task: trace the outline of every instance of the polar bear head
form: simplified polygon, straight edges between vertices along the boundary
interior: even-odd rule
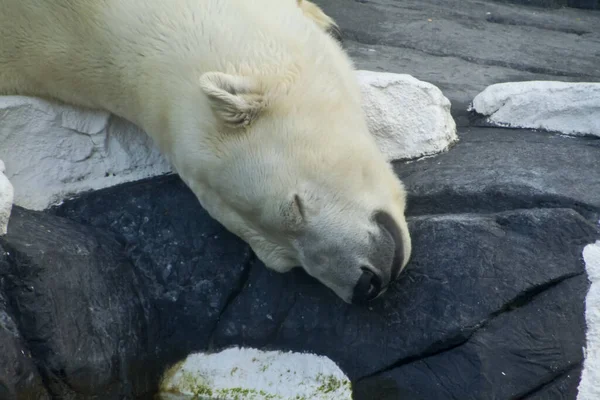
[[[247,242],[261,261],[269,268],[283,273],[298,266],[328,287],[347,303],[364,303],[380,296],[399,275],[410,258],[411,242],[404,214],[406,202],[405,189],[369,134],[353,84],[346,85],[343,79],[336,84],[338,94],[324,92],[308,83],[287,87],[282,91],[280,85],[268,79],[213,72],[202,75],[201,85],[213,118],[205,140],[201,167],[180,168],[180,175],[197,196],[205,209],[229,230]],[[193,151],[188,142],[180,152]],[[190,160],[198,160],[198,155],[193,155]]]

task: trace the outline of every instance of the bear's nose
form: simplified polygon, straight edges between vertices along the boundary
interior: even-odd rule
[[[354,288],[352,302],[355,304],[363,304],[373,300],[380,294],[382,286],[382,279],[377,274],[367,267],[361,267],[362,271],[362,274]]]

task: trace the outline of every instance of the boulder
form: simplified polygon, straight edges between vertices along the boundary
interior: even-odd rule
[[[348,306],[321,284],[299,269],[282,275],[267,269],[253,257],[243,259],[241,271],[237,269],[235,259],[247,247],[228,236],[213,240],[203,249],[217,256],[214,263],[177,264],[171,260],[193,259],[186,246],[197,240],[206,240],[201,233],[214,231],[218,225],[206,215],[187,188],[174,175],[86,194],[52,209],[52,213],[123,236],[129,256],[142,276],[167,276],[162,280],[154,278],[145,284],[153,293],[149,301],[158,309],[165,307],[167,292],[178,298],[198,299],[206,282],[213,282],[222,298],[215,294],[214,303],[183,301],[167,309],[178,317],[160,319],[161,330],[176,332],[176,340],[169,334],[153,338],[164,354],[177,353],[165,367],[191,353],[212,353],[238,346],[269,351],[307,352],[330,358],[353,383],[355,398],[359,398],[369,384],[391,389],[394,395],[417,393],[417,389],[396,376],[395,370],[440,356],[435,372],[424,371],[420,382],[432,382],[439,375],[442,382],[457,381],[451,393],[462,393],[463,378],[485,372],[477,386],[484,397],[497,390],[500,395],[535,392],[545,382],[544,389],[567,393],[562,398],[569,399],[577,385],[585,343],[584,300],[588,287],[582,255],[583,248],[598,237],[597,226],[573,210],[566,208],[537,208],[508,211],[460,212],[436,215],[416,215],[409,218],[409,226],[414,238],[414,255],[403,277],[378,301],[366,307]],[[493,375],[497,357],[504,357],[498,365],[507,371],[528,371],[525,375],[508,375],[502,387],[484,385],[485,378]],[[181,275],[188,276],[187,285],[196,289],[186,292],[179,288]],[[435,157],[421,161],[423,168],[436,163]],[[460,374],[453,366],[459,359],[464,360]],[[206,321],[210,329],[204,329],[191,321]],[[539,367],[531,368],[529,359],[534,359]],[[181,266],[168,270],[168,264]],[[480,358],[479,364],[467,362]]]
[[[255,257],[247,244],[227,230],[206,212],[188,187],[174,174],[105,189],[81,195],[47,212],[66,217],[82,224],[105,230],[120,238],[124,242],[126,255],[140,276],[157,313],[157,320],[151,324],[154,338],[151,344],[165,350],[166,361],[177,361],[190,353],[205,350],[211,342],[213,333],[221,314],[243,285]]]
[[[41,210],[79,192],[98,189],[124,182],[137,180],[170,172],[170,167],[156,149],[151,140],[132,124],[102,111],[84,109],[33,97],[17,96],[0,96],[0,157],[6,164],[6,174],[13,184],[15,190],[14,203],[28,209]]]
[[[2,324],[16,339],[2,343],[8,348],[0,357],[0,367],[14,365],[18,360],[10,355],[21,350],[18,338],[22,337],[24,353],[40,373],[43,385],[54,398],[95,399],[117,399],[149,396],[157,391],[161,375],[166,367],[192,353],[206,349],[221,312],[235,293],[248,268],[249,248],[208,216],[199,206],[197,200],[182,182],[171,182],[161,196],[149,190],[148,184],[132,184],[129,201],[109,215],[102,212],[96,216],[107,225],[100,229],[44,212],[27,210],[17,206],[13,209],[8,234],[0,238],[1,295],[5,296],[11,312],[2,318]],[[25,365],[16,372],[0,370],[0,387],[17,399],[27,398],[29,387],[35,383]],[[121,201],[123,192],[117,190],[118,196],[99,197],[104,201]],[[94,201],[77,203],[94,213]]]
[[[0,262],[3,293],[14,317],[13,322],[6,317],[0,335],[11,333],[12,341],[0,341],[5,346],[12,347],[13,351],[1,352],[0,365],[16,362],[17,368],[9,378],[16,393],[15,399],[43,398],[37,370],[51,398],[106,399],[118,399],[143,394],[159,378],[150,361],[154,358],[155,347],[149,347],[149,325],[152,321],[152,311],[137,273],[125,256],[121,244],[112,236],[92,228],[82,226],[71,221],[15,207],[10,221],[8,234],[0,238],[0,245],[4,250],[4,261]],[[40,393],[39,397],[33,397],[33,393]]]
[[[573,211],[540,209],[487,215],[467,214],[413,217],[409,224],[415,243],[414,256],[402,279],[390,289],[384,298],[366,308],[348,307],[335,300],[334,296],[301,272],[285,275],[273,273],[257,265],[251,272],[249,281],[221,318],[213,342],[217,348],[238,345],[260,348],[306,351],[328,356],[355,382],[398,366],[464,345],[478,332],[500,315],[526,305],[544,291],[576,276],[584,276],[585,270],[581,257],[582,248],[594,238],[595,227]],[[570,329],[539,337],[540,343],[546,343],[549,353],[559,352],[561,366],[583,358],[585,324],[583,299],[587,290],[586,286],[568,287],[574,292],[568,298],[570,310],[559,315]],[[510,340],[525,346],[527,329],[510,331]],[[573,355],[561,359],[563,340],[572,343]],[[450,381],[456,372],[449,363],[446,372]],[[550,378],[549,372],[535,371],[541,380]],[[560,307],[547,296],[545,305],[550,308]],[[523,324],[533,323],[533,317],[523,316]],[[473,375],[478,373],[478,365],[471,365]],[[553,359],[547,356],[548,368],[553,367]],[[526,312],[536,314],[539,308],[532,307]],[[497,332],[495,341],[507,332]],[[515,370],[528,365],[510,365]],[[549,340],[559,333],[556,339],[550,347]]]
[[[11,306],[4,292],[4,283],[0,280],[0,398],[6,400],[49,400],[50,398],[39,374],[33,357],[20,333],[19,328],[10,310]],[[11,255],[0,246],[0,273],[6,272],[8,268],[7,258]]]
[[[581,381],[579,387],[579,395],[577,400],[592,400],[600,398],[600,387],[597,382],[600,382],[600,240],[587,246],[584,250],[583,255],[586,266],[587,274],[591,284],[586,300],[586,318],[588,329],[586,333],[586,347],[584,369],[581,375]]]
[[[460,140],[450,151],[431,158],[414,162],[394,163],[394,169],[406,185],[408,194],[407,211],[409,215],[459,213],[477,213],[525,208],[561,207],[574,209],[591,221],[600,220],[600,140],[593,138],[574,138],[521,129],[477,128],[461,128]]]
[[[379,148],[389,160],[412,159],[435,154],[445,151],[458,140],[456,132],[456,125],[450,111],[451,106],[450,102],[437,87],[429,83],[421,81],[409,75],[367,71],[358,71],[358,75],[361,86],[365,112],[371,133],[377,141]]]
[[[10,216],[13,203],[13,199],[14,193],[12,185],[8,179],[4,174],[5,170],[4,162],[0,159],[0,236],[6,234],[8,222]]]
[[[482,116],[486,124],[515,128],[530,128],[562,133],[569,135],[587,135],[600,137],[600,83],[575,83],[551,81],[533,81],[529,82],[508,82],[489,86],[475,97],[469,109]]]
[[[561,279],[559,284],[550,283],[545,290],[538,290],[480,324],[475,332],[461,345],[420,359],[403,362],[375,376],[358,383],[355,395],[357,399],[381,399],[376,388],[378,382],[387,382],[389,386],[383,394],[388,396],[399,389],[411,399],[485,399],[540,398],[575,399],[582,365],[585,321],[582,307],[589,284],[584,273],[569,278]]]
[[[176,364],[167,371],[161,384],[159,399],[163,400],[178,399],[197,399],[199,395],[204,399],[267,400],[286,399],[309,400],[351,400],[351,383],[335,363],[325,357],[302,353],[271,351],[262,351],[255,349],[235,347],[211,354],[191,354],[184,360]]]

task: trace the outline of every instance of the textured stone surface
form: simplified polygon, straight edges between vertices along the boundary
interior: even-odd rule
[[[573,83],[542,81],[512,82],[491,85],[476,96],[469,109],[482,116],[485,123],[495,126],[501,126],[515,128],[528,128],[579,136],[586,135],[600,137],[600,83]]]
[[[481,212],[507,210],[520,208],[567,207],[576,210],[591,220],[600,220],[600,139],[572,138],[532,131],[491,128],[464,128],[460,135],[460,141],[448,152],[435,157],[407,163],[395,163],[395,169],[406,185],[409,194],[407,214],[411,215],[466,212]]]
[[[385,299],[367,308],[347,308],[303,275],[277,276],[257,266],[251,272],[248,283],[223,316],[216,332],[214,344],[218,346],[236,345],[310,351],[326,355],[338,363],[351,379],[356,380],[386,370],[396,364],[454,347],[464,342],[497,315],[528,301],[533,295],[558,282],[584,273],[581,253],[583,246],[592,239],[593,227],[571,210],[535,210],[483,216],[465,215],[431,216],[413,218],[410,224],[415,243],[415,251],[410,268],[399,283],[389,290]],[[583,301],[574,301],[575,312],[565,314],[566,322],[580,334],[573,339],[579,351],[580,362],[584,328]],[[558,332],[570,339],[574,332]],[[515,331],[511,340],[523,341]]]
[[[20,362],[24,365],[15,372],[0,370],[0,390],[17,391],[23,397],[35,381],[25,362],[34,360],[49,393],[60,398],[85,398],[118,399],[150,394],[157,389],[160,375],[166,366],[193,352],[205,349],[221,312],[243,278],[249,253],[246,246],[226,232],[199,207],[196,200],[181,182],[170,182],[160,196],[154,193],[155,203],[148,200],[148,186],[138,185],[116,197],[100,195],[100,202],[116,210],[114,215],[99,214],[96,223],[106,229],[100,230],[48,214],[15,207],[9,226],[9,233],[0,239],[0,274],[1,279],[0,306],[6,304],[13,313],[0,311],[0,334],[12,333],[14,342],[2,342],[8,350],[0,355],[0,368]],[[11,354],[21,351],[20,335],[23,339],[24,360],[15,359]],[[117,208],[110,201],[121,202],[123,194],[132,200]],[[94,213],[94,202],[89,202],[81,213]],[[190,219],[185,211],[191,211],[197,218]],[[170,208],[180,211],[169,216]]]
[[[8,222],[11,212],[13,201],[14,191],[12,185],[8,179],[4,174],[5,170],[4,162],[0,159],[0,235],[5,235]]]
[[[33,358],[20,333],[19,328],[11,312],[10,307],[3,290],[4,282],[0,279],[0,398],[6,400],[50,400],[49,396],[40,377]],[[8,255],[0,244],[0,271],[4,272],[8,269],[7,259]]]
[[[245,279],[254,256],[247,245],[226,230],[203,210],[192,192],[174,175],[102,190],[82,195],[78,199],[67,202],[53,211],[59,215],[68,217],[78,222],[107,230],[121,238],[125,245],[127,255],[140,275],[158,314],[158,321],[153,324],[158,336],[156,340],[163,348],[168,349],[167,356],[172,361],[206,348],[222,311]]]
[[[452,112],[459,126],[469,125],[466,109],[474,97],[489,85],[506,81],[547,80],[590,82],[600,82],[600,65],[597,61],[600,44],[600,12],[566,8],[556,9],[530,8],[508,3],[473,0],[378,0],[374,1],[316,0],[319,5],[338,22],[341,28],[345,46],[355,61],[358,68],[370,70],[408,74],[439,87],[452,104]]]
[[[410,223],[415,245],[414,256],[404,278],[380,301],[367,308],[351,307],[336,299],[335,295],[300,270],[285,275],[272,272],[253,259],[233,292],[227,292],[228,301],[219,305],[218,322],[208,337],[199,335],[196,327],[186,324],[201,308],[173,308],[180,318],[161,325],[176,327],[180,343],[196,343],[196,350],[203,348],[216,350],[232,345],[311,352],[328,356],[357,384],[387,374],[400,366],[466,346],[481,335],[493,351],[498,341],[515,343],[516,348],[526,353],[527,346],[552,343],[546,353],[539,354],[541,367],[531,373],[537,380],[528,386],[521,381],[514,383],[518,392],[534,390],[542,381],[558,385],[556,370],[566,371],[582,363],[585,326],[583,301],[586,291],[584,269],[581,254],[583,247],[597,236],[597,228],[575,211],[563,208],[540,208],[499,213],[457,213],[435,216],[425,215],[412,217]],[[55,211],[74,219],[116,232],[123,231],[121,220],[115,215],[127,215],[143,204],[146,211],[134,211],[151,216],[157,213],[147,212],[164,203],[171,205],[166,199],[178,199],[177,212],[170,217],[179,223],[181,232],[190,231],[186,226],[211,222],[177,178],[169,177],[85,195],[81,199],[65,203]],[[140,250],[131,256],[135,259],[158,258],[164,247],[144,245],[156,239],[136,229],[128,230],[129,242]],[[546,337],[536,324],[547,324],[547,315],[538,315],[541,306],[531,306],[534,300],[553,312],[562,323]],[[492,328],[509,315],[522,321],[511,330]],[[242,248],[216,240],[210,246],[217,254],[224,249],[240,253]],[[505,361],[506,368],[529,368],[516,357]],[[566,293],[560,300],[544,293],[555,286]],[[532,343],[526,334],[530,329],[540,332],[539,342]],[[204,264],[197,275],[215,273],[214,265]],[[444,379],[454,380],[456,371],[447,364]],[[395,393],[414,390],[395,383]],[[574,372],[565,385],[573,385],[580,377]],[[173,254],[187,253],[184,243]],[[175,342],[168,342],[165,348],[175,348]],[[570,345],[569,352],[556,346]],[[469,373],[477,374],[477,364]],[[156,288],[165,284],[157,281]]]
[[[5,161],[7,175],[15,189],[15,204],[31,209],[40,210],[75,193],[99,188],[162,174],[170,171],[170,167],[156,149],[151,140],[132,124],[101,111],[82,109],[36,98],[20,96],[0,96],[0,158]]]
[[[426,82],[420,81],[408,75],[366,71],[358,71],[358,76],[361,86],[365,112],[370,132],[375,138],[379,148],[389,160],[411,159],[439,153],[446,150],[458,140],[456,132],[456,125],[450,113],[450,102],[437,87]]]
[[[393,381],[398,389],[422,399],[490,399],[534,398],[536,394],[546,393],[544,399],[552,398],[575,399],[577,392],[577,378],[582,362],[582,344],[584,340],[584,333],[581,327],[585,326],[582,306],[588,287],[586,275],[582,273],[573,277],[563,277],[557,282],[547,283],[547,289],[538,294],[533,293],[516,301],[514,305],[480,324],[476,332],[459,346],[418,360],[403,362],[379,375],[358,383],[356,389],[357,399],[374,399],[366,389],[372,390],[378,381]],[[546,387],[555,384],[565,376],[569,378],[567,385],[558,385],[552,388]]]
[[[584,250],[583,257],[586,264],[586,269],[591,285],[590,289],[586,297],[586,317],[588,328],[586,334],[587,340],[586,351],[585,368],[581,376],[578,400],[592,400],[600,398],[600,387],[597,382],[600,382],[600,240],[587,246]]]
[[[351,383],[338,366],[326,357],[305,353],[270,351],[234,347],[219,352],[207,354],[198,353],[192,354],[165,373],[165,378],[161,383],[160,400],[193,400],[198,393],[203,394],[205,400],[237,399],[242,400],[283,400],[287,399],[336,400],[352,400]]]
[[[20,332],[28,348],[27,357],[32,357],[50,394],[56,398],[96,398],[99,394],[108,399],[137,394],[137,389],[146,389],[156,378],[156,371],[143,361],[153,358],[154,347],[147,347],[149,340],[150,311],[144,289],[122,250],[120,243],[110,236],[67,220],[29,211],[15,207],[9,226],[9,233],[0,239],[0,244],[5,250],[5,260],[1,265],[2,286]]]
[[[526,5],[529,6],[551,8],[570,7],[574,8],[591,9],[600,9],[600,2],[597,0],[491,0],[493,1]]]

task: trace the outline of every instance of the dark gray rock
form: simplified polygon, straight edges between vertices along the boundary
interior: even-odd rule
[[[414,254],[409,267],[400,281],[391,288],[382,299],[365,308],[348,306],[301,272],[283,275],[269,272],[260,266],[253,267],[246,285],[222,316],[213,341],[215,349],[236,344],[262,348],[308,351],[329,356],[355,381],[387,370],[396,365],[423,358],[468,343],[474,335],[514,308],[522,308],[520,330],[495,333],[487,341],[491,344],[495,340],[511,340],[526,346],[525,329],[533,320],[540,307],[524,307],[548,288],[564,285],[565,296],[572,312],[562,314],[569,329],[550,333],[548,339],[558,344],[572,340],[580,352],[569,356],[580,361],[585,329],[583,314],[585,287],[571,287],[567,280],[585,274],[581,255],[583,247],[593,241],[597,229],[574,211],[566,209],[537,209],[486,215],[463,214],[413,217],[410,222],[414,243]],[[515,370],[528,368],[527,361],[516,358],[507,361],[506,367]],[[543,305],[550,310],[562,307],[558,300],[546,295]],[[448,363],[446,373],[447,379],[451,381],[456,373]],[[553,362],[552,355],[561,348],[548,348],[547,363]]]
[[[600,218],[600,139],[573,138],[525,130],[486,128],[465,128],[460,133],[460,141],[449,151],[435,157],[413,162],[395,162],[395,169],[399,177],[403,179],[409,194],[408,215],[448,213],[500,211],[521,208],[565,207],[574,209],[594,222]]]
[[[122,246],[111,236],[68,220],[14,207],[8,228],[8,234],[0,239],[0,245],[5,249],[5,262],[1,263],[4,290],[16,322],[9,331],[15,334],[17,328],[32,356],[44,382],[53,398],[114,399],[140,394],[139,390],[147,390],[156,382],[158,370],[146,362],[153,359],[154,349],[148,346],[150,311],[144,289],[139,283],[134,270],[122,251]],[[21,368],[29,368],[31,376],[31,366],[20,358]],[[26,395],[22,388],[16,388],[22,398]],[[27,351],[23,356],[30,357]]]
[[[247,275],[253,255],[246,244],[209,216],[192,193],[177,176],[172,175],[119,186],[86,194],[51,211],[57,215],[68,217],[78,222],[106,230],[120,237],[126,246],[126,253],[140,276],[157,314],[157,321],[153,322],[154,335],[153,344],[165,349],[170,362],[191,352],[204,350],[209,342],[216,323],[231,297],[235,295]]]
[[[7,400],[47,400],[49,396],[39,375],[33,359],[22,338],[17,325],[9,309],[9,305],[3,292],[4,279],[0,278],[0,399]],[[0,245],[0,271],[7,271],[8,266],[7,255]]]
[[[538,208],[501,212],[473,213],[480,205],[461,211],[453,202],[452,191],[447,191],[450,214],[412,216],[409,222],[414,244],[413,258],[402,278],[378,301],[366,307],[349,306],[300,269],[284,275],[270,271],[252,257],[247,246],[210,218],[177,176],[168,176],[85,194],[50,211],[78,222],[16,208],[2,245],[11,248],[10,271],[5,289],[19,328],[51,392],[81,398],[109,398],[113,394],[151,391],[162,368],[190,352],[219,349],[234,345],[313,352],[331,357],[354,380],[358,398],[374,383],[383,397],[387,387],[389,398],[418,398],[420,382],[437,380],[457,383],[446,390],[460,394],[465,382],[461,378],[494,372],[492,361],[500,358],[504,369],[529,371],[529,384],[518,376],[508,377],[500,393],[549,393],[570,400],[584,343],[583,297],[587,291],[581,250],[598,236],[597,226],[569,208]],[[395,374],[410,367],[411,374],[424,374],[410,386]],[[452,363],[486,357],[488,364],[474,364],[457,372]],[[423,361],[440,360],[434,372],[417,368]],[[483,375],[477,386],[482,399],[490,393]],[[541,330],[552,314],[556,319],[556,329]],[[441,203],[420,211],[444,211]],[[71,335],[79,339],[63,345],[61,339]],[[84,355],[73,350],[85,340]],[[90,313],[89,306],[112,312]],[[436,179],[436,174],[425,174],[422,180]],[[527,349],[539,349],[531,360]]]
[[[366,379],[355,384],[355,399],[373,399],[371,390],[377,390],[378,382],[387,383],[390,394],[395,389],[402,393],[411,393],[422,399],[459,399],[464,400],[487,399],[575,399],[583,357],[582,346],[585,342],[583,306],[589,283],[584,273],[549,285],[548,289],[517,302],[515,309],[508,309],[481,324],[477,331],[462,345],[435,355],[399,365],[373,378]],[[390,382],[394,382],[395,388],[389,388]]]
[[[526,400],[551,400],[572,399],[576,399],[578,391],[579,382],[583,367],[579,362],[564,371],[559,371],[559,375],[550,382],[541,386],[540,388],[536,388],[533,393],[530,394],[525,397]]]
[[[249,248],[206,214],[190,191],[176,177],[170,176],[162,183],[140,182],[90,194],[64,204],[60,209],[43,213],[14,208],[6,236],[0,238],[0,245],[6,250],[0,259],[0,274],[7,303],[14,312],[16,324],[8,325],[11,333],[23,335],[25,348],[30,349],[45,386],[54,397],[69,399],[114,399],[149,396],[156,390],[159,377],[165,367],[192,352],[206,349],[220,314],[245,278],[251,258]],[[35,384],[30,363],[0,376],[7,392],[23,396],[28,387],[21,382],[27,378]],[[7,350],[0,364],[12,366],[15,360],[11,354],[22,349],[17,342],[6,342]],[[61,218],[55,214],[71,215],[71,219]]]
[[[589,9],[600,9],[600,1],[598,0],[568,0],[567,2],[567,6],[576,8]]]
[[[466,110],[468,105],[477,94],[491,84],[510,81],[538,80],[585,81],[600,81],[600,65],[597,61],[600,56],[600,12],[571,9],[542,9],[491,1],[465,0],[381,0],[373,1],[315,0],[321,7],[339,23],[345,46],[358,68],[409,74],[438,86],[452,102],[452,112],[460,126],[469,125]]]
[[[554,8],[569,7],[587,9],[600,9],[600,2],[597,0],[491,0],[494,1],[507,3],[520,4],[528,6],[550,8]]]

